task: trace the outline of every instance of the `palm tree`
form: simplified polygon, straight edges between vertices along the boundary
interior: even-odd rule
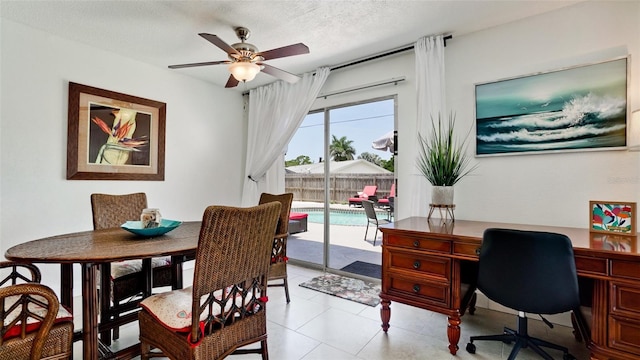
[[[346,135],[338,139],[335,135],[332,135],[332,141],[330,147],[329,146],[331,156],[334,161],[340,161],[353,160],[356,152],[355,148],[352,146],[353,140],[347,140]]]
[[[374,164],[378,166],[382,166],[382,160],[380,156],[376,154],[374,154],[367,152],[362,152],[358,157],[358,159],[362,159]]]

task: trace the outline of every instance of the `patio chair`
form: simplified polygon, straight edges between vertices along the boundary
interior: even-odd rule
[[[357,194],[353,197],[349,198],[349,206],[361,206],[361,201],[364,199],[377,200],[376,195],[377,190],[377,186],[375,185],[368,185],[366,186],[365,186],[362,192]]]
[[[267,286],[273,286],[284,287],[285,292],[286,302],[290,302],[287,273],[287,263],[288,259],[286,255],[287,239],[289,234],[289,230],[290,211],[293,199],[293,194],[289,193],[274,195],[275,194],[262,193],[259,200],[259,204],[263,204],[275,201],[281,203],[281,211],[273,243],[269,273],[269,280],[282,280],[282,283],[271,283]]]
[[[139,322],[142,360],[160,356],[183,360],[194,359],[209,360],[222,359],[231,354],[259,353],[263,360],[268,360],[266,306],[267,298],[267,285],[271,251],[281,206],[277,201],[249,208],[241,208],[221,206],[210,206],[204,211],[199,241],[196,252],[193,286],[178,290],[157,294],[147,298],[141,303],[142,309],[139,313]],[[240,348],[260,341],[260,347]]]
[[[107,330],[101,331],[101,341],[107,345],[111,345],[111,327],[113,331],[113,340],[117,340],[119,336],[119,326],[138,320],[134,312],[139,310],[138,304],[140,300],[151,295],[151,289],[145,289],[145,278],[150,275],[143,272],[142,260],[129,260],[120,262],[101,264],[100,269],[100,325],[107,325]],[[134,193],[125,195],[91,194],[91,200],[94,230],[119,227],[125,222],[132,220],[139,220],[143,209],[147,208],[147,199],[145,193]],[[153,274],[153,287],[171,286],[172,272],[170,257],[152,258],[151,263]],[[123,315],[128,315],[125,319]]]
[[[56,294],[48,287],[39,283],[41,279],[41,272],[35,265],[14,263],[9,261],[1,261],[0,266],[0,304],[2,304],[0,315],[2,339],[0,343],[0,360],[70,359],[72,353],[73,331],[73,316],[67,309],[60,305]]]
[[[378,206],[382,207],[386,207],[390,206],[390,200],[391,198],[395,198],[396,194],[395,193],[395,183],[393,183],[390,189],[390,191],[389,195],[384,197],[380,199],[378,199]]]
[[[374,224],[376,228],[375,230],[373,242],[374,247],[377,239],[378,225],[388,224],[392,222],[385,219],[378,219],[374,206],[374,202],[369,200],[364,200],[364,198],[361,202],[366,214],[368,222],[367,221],[367,226],[364,237],[365,242],[367,239],[368,229],[370,224]]]
[[[302,232],[306,232],[308,229],[308,214],[306,213],[294,212],[290,212],[289,225],[289,234],[294,234]]]

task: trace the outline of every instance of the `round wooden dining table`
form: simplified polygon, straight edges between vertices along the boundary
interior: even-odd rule
[[[100,264],[133,259],[143,259],[143,269],[150,275],[151,257],[171,256],[174,274],[172,288],[182,288],[182,263],[187,259],[194,258],[198,242],[201,222],[184,222],[174,230],[158,237],[144,238],[120,228],[87,231],[60,235],[30,241],[13,246],[6,251],[5,256],[8,260],[31,263],[56,263],[61,265],[61,303],[72,310],[73,306],[73,264],[79,264],[81,268],[82,290],[82,332],[75,338],[83,340],[83,359],[87,360],[103,358],[127,359],[138,355],[140,351],[138,343],[115,354],[99,342],[98,301],[97,271]],[[151,277],[145,280],[147,288],[151,289]]]

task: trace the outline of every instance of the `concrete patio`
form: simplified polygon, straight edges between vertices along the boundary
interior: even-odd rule
[[[366,221],[361,226],[353,225],[330,225],[330,237],[329,268],[340,269],[356,261],[361,261],[381,265],[381,252],[382,234],[378,230],[375,246],[373,244],[375,225],[370,225],[366,242],[364,238],[366,227]],[[298,260],[323,265],[323,242],[324,224],[308,222],[308,231],[290,235],[287,244],[287,255],[294,263]],[[323,207],[323,203],[299,202],[294,201],[292,209],[300,208]],[[331,208],[356,211],[364,211],[359,208],[349,207],[348,205],[332,204]]]

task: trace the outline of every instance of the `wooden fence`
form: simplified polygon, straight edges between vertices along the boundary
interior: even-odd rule
[[[394,180],[394,174],[334,174],[329,177],[330,203],[348,203],[348,199],[364,189],[366,185],[377,185],[377,194],[378,198],[382,198],[389,195],[390,190]],[[285,175],[285,191],[290,192],[294,194],[294,200],[301,201],[324,202],[324,174],[303,174],[289,173]]]

